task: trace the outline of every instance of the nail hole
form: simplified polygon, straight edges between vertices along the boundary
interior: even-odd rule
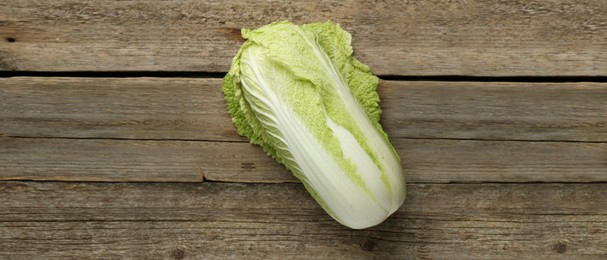
[[[562,254],[566,252],[567,251],[567,247],[565,243],[561,242],[559,242],[553,246],[554,251],[555,251],[560,254]]]
[[[241,163],[241,168],[244,169],[255,169],[256,167],[254,163]]]
[[[174,249],[171,253],[171,256],[174,258],[172,259],[181,260],[185,258],[185,251],[179,248],[176,248],[178,249]]]
[[[375,241],[369,239],[362,243],[361,246],[364,251],[374,251],[372,250],[376,249],[376,245]]]

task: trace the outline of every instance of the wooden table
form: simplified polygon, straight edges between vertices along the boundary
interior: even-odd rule
[[[456,258],[607,259],[607,2],[602,0],[504,1],[499,0],[423,1],[296,1],[292,3],[247,1],[133,1],[17,0],[0,2],[0,254],[0,259],[75,259],[90,258],[177,259],[214,258],[334,258],[419,259]],[[333,221],[287,171],[237,134],[228,116],[221,92],[222,78],[242,41],[238,30],[286,19],[299,23],[333,19],[353,34],[354,54],[382,78],[379,88],[384,112],[382,122],[403,161],[408,183],[408,197],[403,207],[383,224],[366,230],[351,230]]]

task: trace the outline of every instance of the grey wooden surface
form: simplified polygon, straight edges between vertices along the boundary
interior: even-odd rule
[[[299,23],[334,20],[353,33],[353,45],[359,58],[371,66],[376,73],[384,75],[458,75],[508,76],[517,75],[544,76],[590,76],[607,74],[607,54],[604,50],[607,39],[607,2],[600,0],[519,0],[507,1],[497,0],[355,1],[315,1],[311,0],[287,2],[273,1],[196,1],[192,0],[148,1],[143,0],[125,1],[100,0],[95,2],[75,0],[57,0],[45,1],[22,0],[1,2],[2,18],[0,33],[5,38],[0,56],[0,68],[8,70],[59,71],[109,71],[124,70],[147,71],[203,71],[224,72],[242,40],[239,33],[241,27],[253,28],[278,20],[289,20]]]
[[[1,236],[0,251],[5,258],[152,258],[156,259],[237,258],[311,258],[436,259],[504,258],[595,259],[604,258],[607,245],[606,204],[600,198],[607,196],[607,189],[601,184],[409,184],[408,198],[403,207],[384,223],[371,229],[355,231],[336,224],[307,194],[300,184],[174,183],[77,183],[53,182],[3,182],[0,187],[4,199],[0,201],[0,232]]]
[[[599,0],[511,1],[299,1],[295,2],[189,1],[126,1],[27,0],[0,2],[0,251],[0,259],[211,259],[215,258],[436,259],[607,259],[607,16],[607,2]],[[379,88],[383,110],[382,123],[402,160],[409,188],[405,205],[385,223],[366,230],[350,230],[333,221],[312,199],[291,174],[237,134],[228,117],[221,91],[221,78],[241,42],[239,31],[284,18],[299,23],[332,19],[352,33],[355,55],[382,77]]]

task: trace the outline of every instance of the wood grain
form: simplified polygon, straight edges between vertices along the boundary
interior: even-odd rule
[[[383,75],[559,76],[607,76],[607,19],[607,2],[600,0],[510,1],[492,0],[444,1],[440,0],[420,1],[304,1],[288,2],[266,1],[196,1],[186,0],[164,1],[117,1],[103,0],[92,3],[73,0],[59,0],[45,1],[4,1],[0,8],[0,70],[48,71],[190,71],[225,72],[242,41],[239,32],[240,28],[254,28],[273,21],[288,20],[298,23],[333,20],[352,33],[356,56],[372,67],[375,72]]]
[[[336,223],[316,204],[299,183],[274,185],[205,183],[197,184],[166,183],[162,184],[0,182],[0,258],[30,258],[61,259],[85,255],[89,258],[156,258],[174,259],[215,258],[330,258],[427,259],[448,258],[453,259],[476,258],[524,259],[539,258],[562,259],[598,259],[607,257],[607,204],[598,199],[607,196],[606,184],[457,184],[409,185],[407,200],[402,208],[381,225],[365,230],[351,230]]]
[[[197,146],[174,142],[139,141],[137,142],[114,140],[45,139],[17,138],[0,138],[0,180],[51,180],[74,181],[144,181],[167,182],[199,182],[203,180],[203,172],[202,165],[209,167],[212,162],[212,155],[218,144],[210,143]]]
[[[15,138],[0,138],[0,180],[112,181],[191,182],[201,182],[203,177],[207,180],[229,182],[295,182],[296,180],[285,168],[266,156],[258,146],[245,143],[219,142],[113,140],[78,139]],[[412,183],[488,182],[607,182],[607,143],[485,141],[408,139],[393,139],[393,143],[403,162],[407,180]]]
[[[244,140],[239,137],[227,113],[227,109],[221,91],[221,79],[155,78],[129,78],[125,79],[97,78],[24,77],[0,79],[0,110],[0,134],[34,137],[122,138],[139,139],[187,139],[210,140]]]
[[[221,90],[222,79],[202,78],[79,78],[18,77],[0,79],[0,133],[9,136],[38,137],[156,139],[247,141],[237,135],[228,114]],[[542,140],[607,142],[607,83],[514,83],[480,82],[381,81],[379,88],[384,113],[381,123],[392,138],[432,138],[510,140]]]
[[[603,83],[509,83],[487,82],[430,82],[408,81],[382,81],[379,90],[384,111],[382,122],[390,136],[420,138],[446,138],[500,140],[551,140],[574,141],[607,141],[607,84]]]
[[[554,77],[607,75],[607,2],[602,0],[505,1],[501,0],[413,1],[197,1],[193,0],[143,1],[20,0],[0,2],[0,73],[6,76],[37,75],[42,77],[0,77],[0,259],[243,259],[607,259],[607,83],[565,83]],[[280,19],[304,23],[331,19],[352,33],[355,56],[385,78],[379,85],[383,112],[382,123],[403,162],[409,189],[405,205],[384,223],[366,230],[350,230],[331,219],[287,170],[235,133],[221,93],[221,78],[213,78],[225,73],[242,41],[240,28],[254,28]],[[537,76],[563,83],[403,81],[434,76],[490,76]],[[93,78],[93,76],[181,75],[189,78]],[[85,77],[53,77],[59,75],[80,75]]]

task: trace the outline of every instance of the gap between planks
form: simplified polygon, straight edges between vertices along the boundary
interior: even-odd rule
[[[0,133],[0,137],[11,138],[34,139],[56,139],[79,140],[100,140],[143,141],[157,141],[194,142],[214,142],[237,143],[249,143],[249,141],[243,138],[242,140],[216,140],[194,139],[163,139],[157,138],[153,139],[133,138],[105,137],[80,137],[58,136],[47,137],[45,136],[24,136],[4,134]],[[514,139],[490,139],[468,138],[459,138],[425,137],[397,137],[398,139],[421,140],[440,140],[463,141],[478,141],[501,142],[528,142],[533,143],[552,142],[575,143],[596,143],[598,144],[607,143],[607,141],[589,141],[567,140],[536,140]]]
[[[222,79],[228,72],[211,72],[201,71],[197,72],[187,71],[0,71],[0,78],[23,77],[46,77],[51,78],[55,77],[62,78],[66,77],[81,78],[209,78]],[[398,81],[428,81],[451,82],[485,82],[490,83],[494,82],[529,83],[597,83],[602,83],[607,82],[607,76],[519,76],[515,75],[505,76],[484,76],[462,75],[435,75],[431,76],[417,75],[381,75],[377,75],[381,80]]]

